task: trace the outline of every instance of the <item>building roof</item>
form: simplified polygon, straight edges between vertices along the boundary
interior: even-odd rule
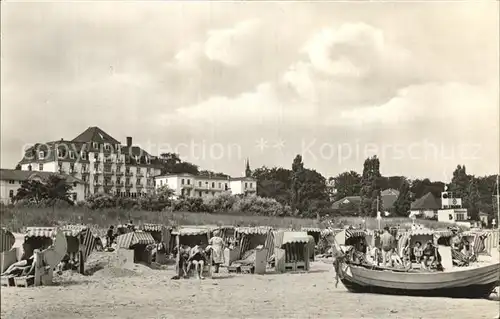
[[[381,198],[383,207],[385,210],[393,208],[394,204],[399,196],[399,192],[394,190],[387,192],[385,191],[381,193]],[[339,209],[341,205],[346,204],[348,204],[344,202],[347,201],[353,204],[358,205],[361,203],[361,197],[359,196],[347,196],[333,203],[332,206],[333,209]]]
[[[230,177],[230,180],[233,181],[256,181],[256,179],[251,177],[235,177],[237,178]]]
[[[59,174],[51,172],[35,171],[30,171],[7,169],[0,169],[0,179],[5,181],[9,180],[20,181],[24,181],[38,178],[44,181],[46,181],[50,176],[55,175],[66,180],[69,183],[84,183],[83,181],[70,175],[64,174]]]
[[[173,174],[168,174],[157,176],[155,176],[155,178],[159,178],[178,177],[191,177],[195,179],[203,180],[207,180],[236,181],[251,181],[255,183],[256,179],[249,177],[239,177],[235,178],[229,177],[214,176],[202,175],[196,175],[188,173],[175,173]]]
[[[399,191],[394,189],[389,188],[389,189],[384,190],[381,192],[381,196],[383,196],[392,195],[399,196]]]
[[[339,209],[341,206],[342,205],[348,204],[348,202],[357,205],[359,205],[361,201],[361,197],[359,196],[347,196],[333,203],[332,206],[333,209]]]
[[[114,144],[112,145],[120,144],[120,142],[115,139],[98,127],[94,126],[96,127],[90,127],[73,139],[72,142],[79,142],[86,143],[90,142],[105,143]]]
[[[411,203],[411,210],[437,210],[441,208],[441,204],[439,199],[438,199],[430,192],[427,193],[420,198]]]

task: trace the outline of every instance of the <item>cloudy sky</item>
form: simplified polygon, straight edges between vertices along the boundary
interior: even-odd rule
[[[333,2],[301,3],[250,3],[80,2],[22,3],[3,0],[1,14],[2,43],[1,70],[1,167],[14,167],[21,156],[23,146],[30,143],[72,138],[90,126],[98,126],[122,142],[128,136],[153,154],[175,150],[185,159],[206,168],[237,175],[242,174],[244,158],[249,157],[253,167],[264,165],[290,167],[294,156],[302,152],[305,164],[329,177],[345,170],[361,170],[364,158],[378,153],[383,174],[448,180],[456,164],[466,164],[469,172],[479,175],[497,173],[499,168],[499,94],[498,2],[388,3]]]

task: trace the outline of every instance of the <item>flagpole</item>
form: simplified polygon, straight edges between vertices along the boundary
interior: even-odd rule
[[[497,197],[496,203],[497,201],[497,226],[500,231],[500,174],[497,174],[497,180],[496,178],[497,184],[497,192],[496,199]]]

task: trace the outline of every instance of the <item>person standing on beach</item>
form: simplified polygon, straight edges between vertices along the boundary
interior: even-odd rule
[[[384,267],[386,267],[388,262],[391,262],[392,258],[392,252],[395,246],[395,240],[394,236],[390,233],[389,228],[387,225],[384,229],[384,233],[382,234],[380,238],[382,246],[383,264]]]
[[[219,268],[224,262],[224,241],[222,237],[220,237],[220,230],[215,230],[213,233],[213,237],[209,239],[209,244],[211,248],[212,258],[212,262],[214,266],[214,273],[218,273],[219,272]]]

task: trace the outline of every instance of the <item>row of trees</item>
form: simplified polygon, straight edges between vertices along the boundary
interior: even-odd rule
[[[250,204],[239,197],[232,198],[229,194],[218,195],[210,202],[206,199],[180,199],[176,201],[171,200],[172,191],[166,187],[158,189],[156,193],[136,199],[114,197],[102,194],[91,197],[83,204],[93,209],[113,207],[122,207],[126,209],[160,210],[165,209],[214,212],[233,210],[279,216],[318,217],[318,215],[331,214],[370,216],[376,216],[377,210],[381,211],[386,210],[380,192],[388,188],[399,190],[399,196],[391,209],[394,214],[407,217],[412,202],[429,192],[439,198],[445,186],[458,197],[462,198],[464,207],[468,208],[472,219],[477,219],[479,211],[495,216],[496,175],[480,177],[467,174],[465,166],[458,165],[453,174],[452,182],[447,185],[443,182],[426,179],[417,179],[411,180],[403,176],[383,177],[380,172],[380,160],[375,156],[365,159],[362,174],[353,171],[343,172],[327,180],[335,185],[336,192],[331,194],[325,178],[315,170],[306,167],[301,156],[297,155],[291,164],[291,169],[279,167],[270,168],[263,166],[252,171],[247,163],[246,175],[254,177],[257,181],[257,197],[251,199]],[[28,202],[37,205],[50,205],[58,201],[71,204],[71,185],[54,175],[45,183],[34,181],[27,181],[22,184],[14,199],[19,202]],[[196,165],[182,161],[177,154],[166,153],[161,155],[159,160],[162,166],[162,174],[177,173],[190,173],[194,175],[228,177],[227,175],[199,169]],[[360,204],[332,210],[332,203],[349,196],[359,196]],[[270,210],[267,214],[262,207]]]

